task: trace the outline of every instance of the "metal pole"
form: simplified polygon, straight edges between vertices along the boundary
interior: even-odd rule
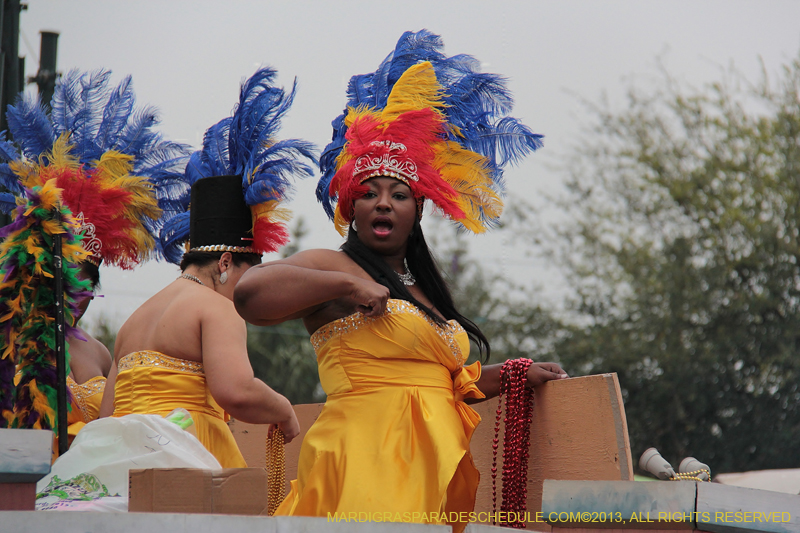
[[[3,78],[2,93],[0,100],[0,132],[8,129],[5,113],[8,105],[13,103],[17,95],[23,88],[20,83],[19,62],[19,27],[20,13],[23,8],[19,0],[3,0],[3,12],[2,38],[1,44],[3,55]]]
[[[56,318],[55,340],[56,352],[57,374],[58,432],[58,449],[59,456],[65,453],[68,449],[67,414],[66,356],[65,341],[65,322],[63,293],[62,262],[62,242],[60,234],[55,234],[54,239],[53,251],[54,261],[54,275]]]
[[[53,96],[57,75],[56,69],[57,57],[57,48],[59,33],[50,31],[42,31],[40,45],[41,54],[40,59],[40,67],[36,77],[36,81],[41,99],[42,103],[49,108]]]

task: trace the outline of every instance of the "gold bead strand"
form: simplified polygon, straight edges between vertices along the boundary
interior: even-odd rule
[[[710,481],[710,473],[707,469],[702,469],[693,471],[682,473],[676,473],[674,477],[670,479],[676,481],[680,481],[689,480],[691,481],[706,482],[698,476],[704,472]]]
[[[267,490],[268,488],[268,515],[272,516],[285,497],[285,457],[284,434],[280,429],[275,428],[271,436],[268,435],[266,441],[266,464],[268,471]]]

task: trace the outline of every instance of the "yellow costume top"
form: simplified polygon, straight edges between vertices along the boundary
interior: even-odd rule
[[[98,418],[101,403],[106,381],[105,376],[96,376],[81,384],[76,383],[71,376],[67,376],[67,384],[72,394],[72,408],[68,415],[68,433],[70,442],[86,424]]]
[[[370,512],[372,520],[446,523],[444,513],[473,511],[479,476],[469,451],[470,438],[481,417],[461,400],[465,397],[484,398],[475,383],[480,376],[480,363],[463,367],[469,352],[468,335],[455,320],[441,328],[410,302],[392,299],[388,301],[386,314],[371,319],[357,313],[325,325],[311,336],[317,356],[321,383],[327,395],[327,400],[320,416],[305,436],[300,453],[297,479],[276,514],[326,516],[330,513]]]
[[[114,417],[120,417],[132,413],[166,415],[178,408],[184,408],[191,414],[198,439],[217,459],[224,468],[243,467],[247,466],[230,430],[226,423],[227,415],[212,397],[207,387],[202,363],[170,357],[155,351],[138,351],[120,358],[115,388]]]
[[[96,376],[79,385],[71,376],[67,375],[67,385],[71,393],[70,409],[68,411],[68,440],[70,444],[79,431],[88,423],[98,418],[102,398],[107,377],[101,376]],[[54,434],[52,458],[53,463],[58,457],[58,435]],[[18,385],[23,375],[19,369],[15,372],[14,384]]]

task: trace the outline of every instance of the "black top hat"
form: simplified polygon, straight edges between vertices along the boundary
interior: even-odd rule
[[[190,251],[224,251],[246,253],[259,253],[249,245],[253,242],[252,230],[253,224],[251,209],[245,203],[242,186],[242,176],[226,175],[201,178],[192,185],[191,192],[190,223]]]

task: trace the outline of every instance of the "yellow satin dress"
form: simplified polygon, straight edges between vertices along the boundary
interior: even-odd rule
[[[72,408],[68,415],[68,433],[70,442],[86,424],[98,418],[101,403],[106,382],[105,376],[96,376],[81,384],[76,383],[71,376],[67,376],[67,384],[72,394]]]
[[[67,385],[71,394],[70,408],[68,412],[68,439],[69,445],[83,427],[88,423],[98,418],[106,380],[105,376],[96,376],[79,385],[72,377],[67,375]],[[53,463],[58,457],[58,436],[54,433],[52,457]],[[17,386],[22,378],[21,370],[17,370],[14,382]]]
[[[112,416],[119,417],[129,414],[155,414],[165,416],[177,408],[184,408],[191,414],[198,439],[217,459],[224,468],[247,467],[246,463],[226,422],[230,418],[213,398],[208,389],[202,363],[169,357],[159,352],[151,351],[138,351],[122,357],[119,362],[115,390],[114,411]]]
[[[290,492],[275,514],[280,515],[355,517],[359,520],[450,523],[450,513],[473,511],[479,476],[469,451],[469,441],[481,417],[462,400],[466,397],[483,398],[475,383],[480,376],[480,363],[463,367],[469,352],[469,341],[466,333],[455,320],[441,328],[410,302],[391,299],[383,316],[366,318],[360,312],[329,323],[313,334],[311,340],[317,355],[321,384],[328,397],[320,416],[305,436],[300,453],[297,480],[292,481]],[[465,524],[455,524],[459,530]]]

